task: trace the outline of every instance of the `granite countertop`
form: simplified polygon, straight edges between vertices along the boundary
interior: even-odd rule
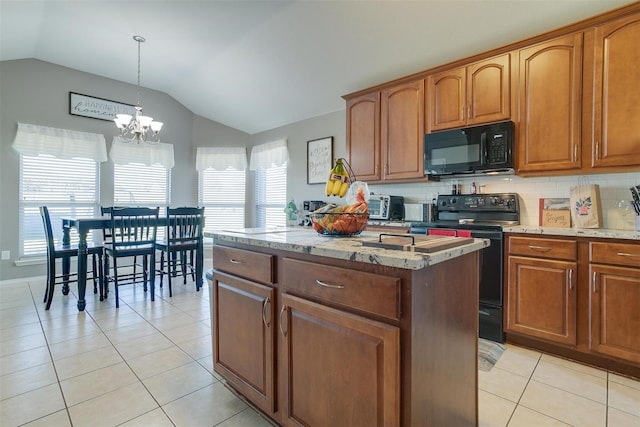
[[[538,234],[564,236],[583,237],[602,238],[621,239],[640,240],[640,232],[631,230],[626,230],[604,229],[605,228],[594,229],[563,228],[520,225],[517,226],[512,226],[504,227],[502,231],[509,233],[517,233]]]
[[[205,237],[212,237],[215,244],[236,243],[300,253],[381,265],[405,269],[418,270],[489,246],[489,240],[483,239],[474,239],[470,244],[427,254],[362,246],[362,237],[377,237],[379,233],[363,231],[360,236],[352,237],[335,237],[323,236],[308,228],[295,227],[269,229],[252,228],[211,232],[204,232]]]

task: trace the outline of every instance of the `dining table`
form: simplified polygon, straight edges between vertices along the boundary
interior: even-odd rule
[[[70,229],[76,229],[79,237],[78,245],[77,268],[78,277],[77,282],[77,296],[78,300],[77,305],[79,311],[84,311],[86,304],[85,296],[86,290],[87,264],[87,236],[91,230],[102,230],[111,226],[111,218],[108,216],[99,216],[95,217],[86,217],[74,218],[68,217],[62,218],[63,238],[63,245],[70,245]],[[203,284],[203,280],[204,246],[202,237],[199,241],[196,256],[196,291],[199,291]],[[68,258],[63,261],[63,275],[68,275],[70,271],[70,259]],[[157,227],[165,227],[168,225],[168,217],[158,217]],[[68,284],[63,284],[63,291],[68,289]]]

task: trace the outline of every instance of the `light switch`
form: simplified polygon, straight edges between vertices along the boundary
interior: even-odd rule
[[[8,250],[3,250],[1,254],[1,259],[4,260],[9,260],[10,258],[10,251]]]

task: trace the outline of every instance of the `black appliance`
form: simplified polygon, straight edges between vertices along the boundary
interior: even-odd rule
[[[299,225],[308,226],[312,225],[310,217],[310,213],[325,206],[327,203],[323,201],[311,200],[304,200],[303,203],[303,217]]]
[[[425,174],[433,176],[462,175],[478,175],[490,173],[513,173],[513,121],[504,121],[491,124],[430,133],[425,135],[424,142],[424,156]]]
[[[426,234],[430,228],[461,230],[469,230],[471,237],[489,239],[491,245],[480,252],[479,315],[479,337],[499,342],[504,342],[503,319],[503,258],[504,254],[502,226],[519,224],[519,202],[517,194],[513,193],[493,194],[443,195],[437,197],[437,219],[432,222],[415,222],[411,224],[411,233]]]

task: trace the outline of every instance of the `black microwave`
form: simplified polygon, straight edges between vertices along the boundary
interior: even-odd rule
[[[458,175],[477,175],[491,173],[513,173],[514,169],[513,158],[513,121],[504,121],[485,125],[455,129],[430,133],[425,135],[424,144],[424,156],[425,174],[435,176]]]

